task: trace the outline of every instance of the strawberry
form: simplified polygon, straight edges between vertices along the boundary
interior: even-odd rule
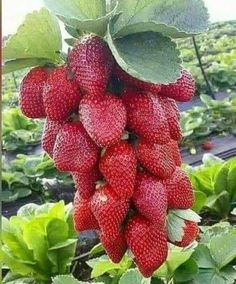
[[[131,87],[135,87],[145,92],[152,92],[153,94],[157,94],[159,93],[161,89],[161,85],[148,82],[140,80],[134,77],[127,73],[117,64],[116,63],[113,69],[113,72],[118,78],[129,86]]]
[[[99,236],[104,249],[111,260],[115,263],[119,263],[123,257],[127,249],[127,245],[124,233],[122,232],[120,232],[114,240],[112,238],[112,240],[105,234],[101,233]]]
[[[105,236],[111,240],[116,239],[120,231],[122,223],[125,218],[129,208],[129,202],[125,199],[120,199],[109,185],[105,184],[107,185],[102,186],[98,191],[96,191],[92,198],[91,205],[92,211],[100,226],[102,234],[107,235]]]
[[[99,96],[91,95],[86,95],[82,100],[80,104],[79,111],[80,117],[83,124],[86,130],[90,136],[98,146],[105,147],[109,146],[115,143],[120,139],[125,127],[126,123],[126,111],[125,107],[122,102],[122,100],[107,93]]]
[[[171,138],[174,140],[178,141],[181,140],[182,136],[182,133],[180,124],[179,120],[180,114],[177,106],[174,100],[167,98],[163,97],[159,97],[160,101],[160,103],[162,106],[164,110],[167,120],[169,128]]]
[[[54,147],[53,157],[56,168],[61,171],[71,171],[86,172],[91,170],[95,165],[97,161],[98,155],[98,148],[90,138],[83,127],[81,122],[72,122],[70,123],[66,123],[58,133]]]
[[[205,140],[202,145],[202,149],[208,151],[212,150],[214,147],[214,145],[212,141],[210,140]]]
[[[99,229],[99,226],[91,210],[91,199],[84,199],[80,196],[79,191],[76,191],[74,199],[74,211],[73,213],[74,227],[76,231],[93,230]]]
[[[161,95],[165,97],[169,97],[177,101],[179,101],[183,102],[191,100],[195,93],[195,83],[193,78],[190,72],[184,69],[183,69],[181,73],[181,77],[174,83],[171,83],[167,85],[162,85],[160,95]]]
[[[174,140],[171,140],[168,144],[169,148],[170,147],[173,159],[175,161],[175,165],[179,167],[181,166],[182,162],[181,154],[178,146],[178,142]]]
[[[162,145],[156,144],[152,144],[146,140],[142,139],[139,140],[137,147],[137,153],[138,159],[142,165],[152,173],[162,179],[169,178],[174,171],[175,169],[175,164],[170,148],[168,144]]]
[[[135,257],[135,261],[140,271],[144,277],[150,277],[156,269],[160,267],[165,261],[167,257],[168,250],[167,243],[167,234],[165,228],[157,228],[147,220],[140,216],[134,216],[129,222],[125,233],[128,246]]]
[[[163,185],[166,187],[168,200],[168,208],[173,209],[188,209],[192,207],[194,201],[194,197],[191,184],[189,179],[185,173],[181,168],[177,167],[175,171],[170,178],[167,179],[162,181]]]
[[[48,71],[46,68],[40,67],[36,67],[31,69],[25,77],[24,77],[20,87],[19,101],[20,107],[21,110],[24,115],[30,118],[42,118],[46,116],[43,101],[42,95],[44,86],[46,82],[48,75]]]
[[[94,93],[98,94],[105,91],[112,70],[113,62],[113,57],[107,44],[99,37],[91,34],[87,34],[80,38],[77,42],[74,47],[69,54],[68,58],[69,66],[74,74],[75,79],[79,85],[82,91],[86,93]]]
[[[125,88],[123,95],[123,101],[126,107],[127,113],[127,123],[128,127],[142,137],[146,138],[149,142],[155,143],[164,144],[169,142],[170,138],[169,128],[165,114],[163,109],[159,102],[158,98],[154,97],[149,93],[145,94],[130,88]]]
[[[146,173],[141,172],[137,176],[135,188],[133,197],[133,201],[135,206],[139,212],[141,214],[154,224],[159,227],[159,226],[163,227],[166,221],[167,207],[167,196],[166,189],[158,179]]]
[[[175,242],[174,244],[180,247],[185,247],[192,243],[197,237],[199,232],[198,224],[192,221],[185,220],[184,233],[182,240],[179,242]]]
[[[45,122],[44,127],[41,144],[42,144],[42,147],[47,154],[52,158],[53,156],[53,150],[57,135],[60,129],[63,127],[64,123],[65,122],[56,121],[52,121],[48,119],[46,119]]]
[[[101,176],[97,166],[94,167],[94,168],[87,172],[71,172],[75,185],[76,188],[79,192],[81,197],[84,198],[88,198],[92,196],[94,194],[96,186],[96,183]]]
[[[50,120],[61,121],[66,120],[73,112],[77,111],[81,98],[81,94],[79,93],[78,86],[72,79],[69,79],[69,75],[65,66],[61,66],[56,68],[49,74],[48,78],[47,83],[44,88],[43,97],[43,102],[45,107],[45,111],[47,116]]]
[[[132,195],[135,181],[136,173],[136,167],[137,163],[135,153],[132,147],[125,141],[121,141],[117,144],[112,146],[106,150],[105,154],[101,157],[99,167],[101,172],[118,196],[122,198],[130,198]]]

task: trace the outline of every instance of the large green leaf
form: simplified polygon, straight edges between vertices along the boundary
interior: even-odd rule
[[[127,271],[120,277],[119,284],[128,284],[126,283],[133,284],[150,284],[151,282],[151,278],[144,278],[137,269],[131,269]]]
[[[73,275],[59,275],[55,277],[52,280],[52,284],[95,284],[95,283],[96,282],[88,282],[78,281],[75,277],[74,279]],[[104,283],[98,282],[97,281],[96,284],[103,284]]]
[[[215,268],[216,265],[215,262],[212,257],[210,251],[207,246],[201,244],[200,243],[193,254],[193,258],[197,263],[199,268],[203,268],[206,269],[211,268]]]
[[[201,212],[200,211],[204,206],[207,199],[207,198],[206,194],[200,191],[198,191],[194,190],[194,203],[192,209],[197,212]]]
[[[65,221],[58,219],[54,218],[56,219],[53,219],[47,224],[46,231],[49,247],[52,247],[59,243],[65,242],[68,236],[68,225]]]
[[[145,33],[133,34],[125,37],[113,40],[110,34],[108,32],[107,40],[110,48],[118,64],[128,73],[134,77],[144,81],[155,83],[163,83],[165,84],[176,81],[180,74],[181,67],[180,65],[179,52],[176,48],[176,44],[170,40],[171,39],[158,33],[150,32]]]
[[[5,63],[3,67],[3,72],[4,74],[12,72],[18,70],[28,67],[35,66],[42,66],[48,63],[48,59],[40,58],[21,58],[23,59],[18,59],[7,61]]]
[[[159,32],[172,37],[184,37],[202,32],[207,30],[208,22],[208,14],[206,9],[202,0],[181,0],[177,1],[173,0],[165,0],[167,1],[159,0],[119,0],[118,12],[122,12],[120,16],[113,26],[112,33],[115,37],[122,37],[128,34],[150,31]]]
[[[175,272],[175,279],[177,283],[179,283],[189,281],[191,280],[197,275],[198,271],[198,267],[196,263],[193,259],[190,259],[184,263],[179,267],[178,268]]]
[[[17,33],[11,36],[7,42],[3,50],[3,57],[4,61],[11,61],[11,67],[6,67],[5,73],[8,70],[18,69],[23,67],[37,65],[41,63],[41,61],[51,63],[55,63],[60,61],[60,57],[59,53],[61,49],[62,45],[61,34],[59,25],[55,17],[50,14],[47,9],[43,8],[39,11],[35,11],[32,13],[27,15],[25,20],[22,25],[18,28]],[[15,60],[14,64],[12,60]]]

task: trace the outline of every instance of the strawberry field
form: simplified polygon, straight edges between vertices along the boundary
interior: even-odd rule
[[[100,0],[44,0],[44,7],[27,15],[15,34],[6,36],[3,40],[3,69],[2,107],[3,111],[2,142],[2,242],[1,250],[2,283],[15,284],[96,284],[236,284],[236,66],[235,46],[236,42],[235,21],[211,24],[209,20],[209,14],[202,0],[154,0],[150,1]]]

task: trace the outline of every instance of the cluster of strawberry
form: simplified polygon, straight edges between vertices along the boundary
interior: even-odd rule
[[[57,170],[71,172],[77,189],[74,201],[74,223],[76,230],[80,231],[93,229],[98,230],[99,236],[105,250],[113,262],[119,262],[129,247],[137,264],[143,276],[149,277],[167,258],[168,246],[168,234],[166,226],[166,218],[169,209],[187,209],[193,206],[193,195],[191,185],[187,177],[180,167],[181,159],[177,143],[181,138],[181,131],[179,123],[179,112],[175,101],[188,101],[194,94],[194,82],[188,71],[182,70],[181,76],[176,83],[161,85],[144,82],[130,76],[117,65],[107,45],[101,38],[91,35],[84,35],[69,53],[67,65],[53,68],[37,67],[32,69],[23,80],[20,93],[20,106],[23,113],[30,118],[39,118],[46,117],[41,147],[53,158]],[[196,238],[198,231],[197,223],[186,221],[182,241],[174,243],[180,246],[186,246]],[[118,93],[111,81],[123,86]]]

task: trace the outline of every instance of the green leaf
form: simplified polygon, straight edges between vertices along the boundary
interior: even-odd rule
[[[184,234],[184,224],[185,224],[184,220],[173,213],[171,212],[169,212],[167,218],[167,225],[168,237],[170,241],[174,243],[175,242],[181,241]]]
[[[75,277],[74,279],[73,275],[59,275],[53,278],[52,279],[52,284],[95,284],[95,282],[88,282],[78,281]],[[104,284],[101,282],[96,282],[96,284]]]
[[[192,210],[196,212],[200,212],[201,210],[204,206],[206,202],[207,198],[206,194],[200,191],[195,191],[194,189],[194,203],[192,209]]]
[[[144,278],[137,269],[131,269],[127,271],[120,277],[119,284],[128,284],[126,283],[133,284],[150,284],[151,282],[151,278]]]
[[[58,219],[54,218],[47,224],[46,231],[49,247],[52,247],[59,243],[65,242],[68,236],[68,225],[65,221]]]
[[[55,218],[61,219],[64,220],[65,218],[65,206],[64,201],[59,201],[61,202],[56,203],[52,206],[53,207],[49,209],[48,213],[50,217]]]
[[[176,81],[180,75],[181,66],[180,65],[179,52],[176,48],[176,44],[168,38],[158,33],[150,32],[134,34],[125,37],[113,40],[110,34],[108,32],[107,40],[110,48],[116,60],[121,67],[121,68],[134,77],[144,81],[155,83],[161,83],[165,84]]]
[[[58,52],[61,50],[62,44],[60,29],[59,25],[55,17],[50,14],[47,9],[43,8],[39,11],[36,11],[32,13],[27,15],[25,20],[23,24],[19,27],[16,34],[10,37],[5,46],[3,50],[3,57],[5,61],[10,60],[16,60],[35,59],[31,62],[32,66],[36,63],[36,59],[40,60],[44,59],[48,62],[56,63],[60,60],[60,56]],[[27,65],[28,67],[31,61],[27,61]]]
[[[160,1],[148,0],[139,1],[137,0],[128,1],[124,0],[120,0],[119,3],[117,12],[122,12],[121,15],[115,23],[112,30],[112,34],[116,37],[121,37],[132,33],[152,31],[162,33],[167,36],[176,37],[184,37],[199,33],[207,30],[208,24],[208,14],[203,1],[199,0],[181,0],[177,2],[173,0]]]
[[[23,198],[28,196],[32,194],[32,190],[28,188],[15,187],[14,190],[15,191],[18,193],[18,198]]]
[[[75,243],[76,241],[77,243],[77,239],[67,239],[67,240],[62,242],[56,243],[56,245],[50,247],[49,250],[55,250],[66,247],[70,245]]]
[[[193,254],[193,258],[196,262],[199,268],[205,268],[203,269],[210,268],[215,268],[215,262],[212,257],[210,251],[207,246],[200,244],[199,244],[197,248]]]
[[[174,274],[176,282],[179,283],[180,281],[180,283],[188,281],[193,280],[193,278],[197,275],[198,271],[198,267],[196,263],[193,259],[190,259],[184,263],[180,266],[178,268],[175,272],[175,274]]]
[[[236,216],[236,208],[235,208],[230,212],[231,214]]]
[[[209,153],[205,153],[203,156],[202,161],[204,165],[204,166],[208,167],[216,164],[223,164],[224,160],[218,157],[213,155],[214,154]]]
[[[205,206],[219,216],[223,218],[227,217],[229,213],[231,208],[230,197],[228,192],[227,191],[223,191],[218,195],[213,195],[208,198],[206,203]]]
[[[230,276],[227,270],[226,274],[224,271],[219,271],[212,269],[199,269],[199,273],[197,275],[194,280],[194,283],[199,284],[205,283],[214,284],[234,284],[235,282],[235,277],[231,274]]]
[[[90,250],[90,255],[91,257],[103,252],[104,252],[104,249],[101,243],[100,243],[96,245]]]
[[[30,219],[34,217],[35,216],[35,212],[36,210],[39,206],[37,204],[31,203],[29,203],[25,205],[20,208],[17,213],[17,217],[18,216],[29,220]]]

